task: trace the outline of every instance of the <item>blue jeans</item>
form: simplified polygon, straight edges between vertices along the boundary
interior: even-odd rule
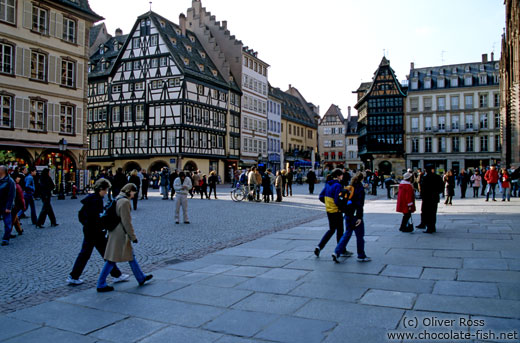
[[[509,202],[510,200],[511,192],[511,188],[509,187],[507,188],[503,188],[503,194],[502,199],[505,200],[506,200],[506,197]]]
[[[341,238],[335,250],[336,255],[338,256],[346,250],[346,247],[351,237],[354,231],[356,235],[357,245],[357,250],[358,258],[365,258],[366,256],[364,249],[364,221],[362,220],[360,226],[355,226],[357,219],[356,217],[351,217],[345,216],[345,224],[346,230],[344,234]]]
[[[495,200],[496,186],[498,184],[494,183],[490,183],[486,186],[488,187],[486,191],[486,200],[489,200],[489,196],[491,192],[492,194],[492,199]]]
[[[106,279],[109,274],[116,265],[116,263],[109,261],[105,261],[105,264],[101,272],[97,282],[97,288],[103,288],[107,286]],[[145,276],[136,260],[134,255],[132,260],[128,262],[138,283],[144,282]]]
[[[4,229],[3,242],[9,242],[11,236],[11,232],[13,227],[12,222],[12,217],[11,213],[5,213],[5,212],[0,215],[3,219],[4,225]]]
[[[24,198],[26,207],[28,210],[30,206],[31,216],[31,220],[32,224],[37,224],[37,217],[35,204],[33,195],[31,194],[24,193]],[[19,211],[22,212],[18,214],[19,218],[21,213],[25,213],[25,211]]]

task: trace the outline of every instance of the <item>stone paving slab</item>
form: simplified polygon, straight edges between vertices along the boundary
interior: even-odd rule
[[[228,307],[236,303],[252,294],[251,291],[237,289],[216,287],[205,285],[192,285],[170,293],[164,296],[165,298],[199,304],[208,305],[219,307]]]
[[[277,315],[259,312],[254,312],[238,310],[230,310],[203,326],[203,328],[211,331],[247,337],[251,337],[258,333],[276,320],[279,316]]]
[[[32,323],[12,318],[5,316],[0,316],[0,341],[6,340],[6,339],[20,335],[24,333],[29,332],[41,327],[39,324]]]
[[[40,343],[44,342],[63,343],[93,343],[98,341],[97,339],[68,331],[60,330],[55,328],[49,327],[43,327],[33,331],[28,332],[24,334],[10,339],[2,342],[5,343]]]
[[[489,298],[499,298],[499,294],[498,289],[496,285],[491,283],[475,282],[447,281],[437,281],[434,287],[433,293],[443,295],[451,295],[472,297]]]
[[[495,270],[473,269],[461,269],[458,273],[458,280],[465,281],[471,281],[494,282],[507,282],[520,283],[520,271],[501,271]]]
[[[391,265],[387,265],[386,267],[380,275],[391,276],[409,278],[419,278],[423,272],[423,268],[421,267],[409,266]]]
[[[292,317],[281,317],[255,336],[257,338],[280,342],[301,343],[313,343],[322,342],[327,332],[333,329],[337,324],[331,321],[315,320]]]
[[[455,269],[430,268],[424,268],[423,272],[421,276],[422,279],[435,280],[455,280],[457,276],[457,270]]]
[[[338,300],[352,302],[356,302],[369,288],[361,288],[353,287],[347,284],[346,287],[337,287],[339,285],[323,283],[316,283],[306,282],[297,287],[288,294],[292,295],[301,296],[310,298],[321,299]]]
[[[310,300],[310,298],[292,296],[257,292],[233,305],[232,308],[241,310],[279,314],[286,314],[284,315],[292,314]]]
[[[360,303],[368,305],[373,305],[387,307],[410,309],[412,308],[417,295],[414,293],[401,292],[372,289],[363,295],[364,296],[360,299]]]
[[[92,333],[88,336],[94,338],[108,341],[118,343],[136,342],[137,341],[151,335],[156,332],[166,327],[168,325],[152,321],[135,318],[129,318]]]
[[[145,343],[170,343],[187,342],[208,343],[215,342],[218,338],[222,337],[222,334],[212,332],[204,330],[198,329],[188,328],[177,326],[170,326],[162,330],[149,336],[140,342]]]

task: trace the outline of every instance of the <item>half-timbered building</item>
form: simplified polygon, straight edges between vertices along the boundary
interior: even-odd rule
[[[389,61],[383,57],[370,85],[362,84],[358,90],[358,101],[354,108],[358,110],[358,153],[366,168],[380,170],[383,174],[395,173],[400,174],[405,167],[403,155],[404,151],[403,137],[404,133],[403,123],[404,107],[406,92],[396,77]]]
[[[240,92],[233,80],[222,76],[202,46],[194,33],[186,29],[185,17],[181,14],[178,25],[153,12],[149,12],[139,17],[128,36],[118,35],[103,43],[91,58],[89,78],[89,102],[88,125],[90,140],[89,163],[93,168],[122,167],[126,170],[145,168],[151,171],[165,167],[192,170],[198,169],[206,173],[213,169],[223,177],[225,160],[239,157],[238,138],[240,134]],[[236,144],[230,144],[235,136]]]

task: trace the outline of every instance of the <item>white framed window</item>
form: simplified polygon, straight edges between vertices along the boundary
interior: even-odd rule
[[[411,98],[410,101],[410,105],[411,111],[415,112],[419,110],[419,103],[418,98]]]
[[[138,70],[141,69],[141,61],[139,60],[137,60],[133,62],[133,68],[134,70]]]
[[[150,36],[150,46],[157,46],[158,44],[158,35],[155,34]]]
[[[154,68],[158,67],[159,63],[159,59],[157,58],[152,58],[151,61],[151,67]]]
[[[465,116],[465,128],[470,130],[473,129],[473,114],[469,114]]]
[[[488,127],[488,113],[481,113],[480,116],[480,128],[483,129],[487,129]]]
[[[1,116],[0,121],[0,127],[3,128],[11,128],[12,126],[13,114],[13,98],[12,96],[0,94],[0,112]]]
[[[430,89],[431,87],[431,79],[427,78],[429,79],[425,79],[424,82],[424,88],[426,89]]]
[[[432,129],[432,117],[425,117],[425,131],[431,131]]]
[[[122,86],[120,85],[113,85],[112,88],[112,93],[120,93],[122,89]]]
[[[69,105],[61,105],[60,108],[60,133],[73,134],[74,132],[74,107]]]
[[[47,65],[47,55],[44,54],[36,51],[31,51],[31,79],[33,79],[41,81],[46,81],[47,79],[47,73],[46,69]]]
[[[439,116],[438,119],[438,129],[441,130],[445,130],[446,126],[446,117],[444,116]]]
[[[13,74],[14,72],[13,55],[14,51],[14,47],[10,44],[0,43],[0,73]]]
[[[132,41],[132,48],[139,48],[140,46],[140,38],[136,37],[137,38],[133,38]]]
[[[458,137],[452,137],[452,152],[460,152],[460,138]]]
[[[63,20],[63,40],[73,43],[77,42],[76,41],[76,21],[69,18],[64,17]]]
[[[459,116],[455,116],[457,115],[453,116],[452,117],[451,128],[454,130],[458,130],[459,128]]]
[[[116,148],[120,148],[122,144],[122,137],[120,132],[116,132],[118,133],[114,133],[114,147]]]
[[[61,85],[68,87],[75,87],[75,79],[76,63],[73,61],[66,60],[62,60],[61,71]]]
[[[15,24],[16,22],[16,7],[15,0],[0,0],[0,21],[9,22],[7,23]]]
[[[139,146],[142,147],[148,147],[148,139],[147,132],[143,131],[142,130],[139,134]]]
[[[47,105],[46,102],[38,100],[31,100],[30,105],[30,129],[37,131],[46,131],[46,109]]]
[[[432,151],[432,137],[425,137],[425,152],[427,153],[431,153]]]
[[[419,130],[419,118],[415,117],[416,118],[411,118],[411,131],[414,132],[418,132]]]
[[[126,135],[126,147],[134,147],[135,137],[133,132],[127,132]]]
[[[500,95],[499,93],[495,93],[493,94],[494,102],[494,107],[499,107],[500,105]]]
[[[440,137],[438,140],[438,152],[446,152],[446,137]]]
[[[160,147],[161,145],[161,131],[154,131],[153,134],[153,146],[156,147]]]
[[[48,12],[47,10],[40,7],[36,6],[33,5],[32,10],[32,30],[39,33],[43,34],[47,34],[48,30]]]
[[[138,104],[140,105],[136,105],[136,121],[143,121],[144,119],[144,105],[142,104]]]
[[[453,87],[458,87],[458,76],[453,76],[450,80],[450,86]]]
[[[480,108],[484,108],[488,107],[488,94],[480,94],[479,97],[479,106]]]
[[[194,120],[196,123],[200,123],[201,121],[201,109],[197,107],[195,107],[194,110]]]
[[[466,95],[465,98],[465,109],[472,109],[473,107],[473,95]]]
[[[418,153],[419,151],[419,138],[413,138],[412,141],[412,153]]]
[[[445,79],[443,78],[438,78],[437,83],[437,87],[440,88],[444,88],[445,86]]]
[[[440,111],[444,111],[446,108],[446,101],[445,97],[438,97],[437,100],[437,110]]]
[[[489,150],[489,137],[487,136],[481,136],[480,139],[480,151],[483,152],[488,152]]]
[[[166,57],[160,57],[160,66],[163,67],[168,65],[168,58]]]
[[[97,94],[100,95],[105,94],[105,84],[102,82],[97,84]]]
[[[120,117],[120,107],[118,106],[112,108],[112,122],[115,123],[119,123],[121,118]]]
[[[94,150],[94,149],[98,149],[98,135],[96,134],[94,134],[90,136],[90,148]]]
[[[123,121],[127,122],[132,121],[132,114],[131,105],[128,105],[124,106],[124,114]]]
[[[473,79],[471,75],[467,75],[469,76],[465,76],[464,81],[465,86],[471,86],[472,84]]]
[[[467,136],[465,140],[466,144],[466,148],[465,151],[468,152],[473,152],[474,150],[474,137],[472,136]]]
[[[144,82],[138,82],[134,84],[134,88],[136,91],[140,91],[144,90]]]
[[[171,130],[167,131],[167,146],[168,146],[172,147],[176,145],[176,131],[174,130]]]
[[[193,116],[192,111],[193,113],[193,108],[190,106],[186,106],[185,109],[185,113],[186,121],[188,122],[192,122],[193,120]]]
[[[101,136],[102,139],[101,144],[101,148],[106,149],[108,148],[109,136],[109,134],[107,133],[103,133]]]
[[[423,98],[423,103],[424,111],[431,111],[432,109],[432,98]]]
[[[459,96],[451,96],[450,99],[451,103],[450,104],[450,109],[453,110],[458,110],[459,108]]]
[[[203,111],[203,121],[205,125],[209,125],[210,123],[210,117],[209,110],[205,109]]]

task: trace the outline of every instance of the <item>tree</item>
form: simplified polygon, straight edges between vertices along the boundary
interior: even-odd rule
[[[0,150],[0,164],[3,165],[15,160],[15,155],[12,151]]]

